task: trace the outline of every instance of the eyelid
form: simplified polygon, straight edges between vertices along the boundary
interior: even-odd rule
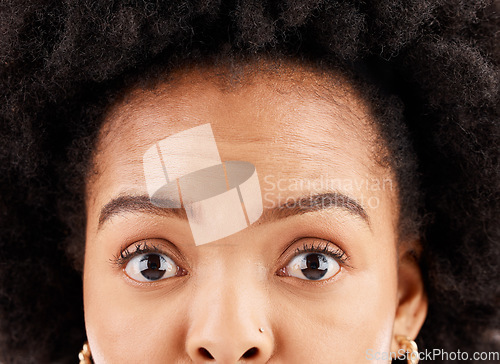
[[[313,242],[309,247],[305,243],[303,247],[299,247],[294,251],[296,252],[295,256],[305,253],[319,253],[327,255],[335,259],[340,263],[344,263],[348,260],[346,253],[341,249],[332,243],[327,241],[324,247],[314,246]]]
[[[188,266],[187,262],[182,254],[173,243],[165,239],[159,238],[153,238],[151,239],[146,239],[137,241],[124,248],[120,248],[119,254],[110,259],[111,263],[121,269],[124,269],[128,262],[133,258],[142,254],[155,253],[167,256],[175,262],[180,267],[179,261],[181,261],[183,266]],[[164,246],[168,248],[161,248]]]
[[[294,239],[291,244],[288,245],[281,257],[285,255],[285,264],[279,269],[282,269],[288,265],[292,259],[301,254],[310,252],[324,254],[328,255],[337,261],[342,266],[350,267],[349,262],[350,258],[348,254],[336,244],[328,240],[319,238],[309,237],[303,237],[298,239]],[[291,252],[289,251],[294,245],[303,240],[307,240]]]
[[[119,255],[114,257],[113,262],[120,266],[124,266],[133,258],[139,255],[150,253],[155,253],[164,254],[155,244],[150,245],[151,243],[148,244],[148,239],[143,241],[139,241],[132,244],[121,250]]]

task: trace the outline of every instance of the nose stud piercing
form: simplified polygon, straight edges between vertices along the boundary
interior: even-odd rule
[[[260,329],[259,327],[259,332],[263,333],[264,331],[265,330],[261,327]]]

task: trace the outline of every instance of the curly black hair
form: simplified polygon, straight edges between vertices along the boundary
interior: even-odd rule
[[[345,74],[357,85],[370,85],[364,97],[371,103],[391,157],[387,163],[396,171],[399,186],[403,232],[417,231],[424,249],[420,260],[429,301],[429,313],[417,340],[420,348],[442,348],[448,351],[500,351],[500,206],[499,130],[500,110],[500,2],[492,0],[388,0],[384,1],[296,0],[273,1],[255,0],[109,1],[4,0],[0,5],[0,274],[0,362],[11,363],[73,362],[85,338],[81,273],[85,236],[84,189],[96,136],[107,108],[133,86],[147,87],[171,70],[190,64],[246,63],[261,57],[279,59],[288,58]]]

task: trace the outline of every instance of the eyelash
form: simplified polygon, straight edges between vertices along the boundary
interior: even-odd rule
[[[134,247],[132,251],[128,248],[124,250],[122,250],[120,254],[112,258],[111,261],[114,265],[124,268],[131,259],[139,255],[150,253],[164,254],[156,244],[149,245],[147,241],[142,242],[134,243]]]
[[[301,247],[300,247],[295,250],[294,257],[300,254],[307,253],[319,253],[328,255],[336,260],[340,263],[346,265],[349,258],[345,252],[339,248],[329,241],[325,241],[324,243],[319,243],[316,245],[312,242],[310,245],[306,243]],[[325,245],[322,247],[320,246]]]
[[[298,247],[294,252],[293,257],[305,253],[319,253],[328,255],[336,260],[340,263],[346,265],[349,258],[345,252],[329,241],[324,241],[324,243],[315,244],[314,242],[310,244],[304,243],[302,247]],[[112,258],[111,262],[115,265],[123,269],[131,259],[139,255],[150,253],[166,254],[156,245],[150,243],[147,241],[134,243],[133,251],[129,248],[122,250],[120,254]]]

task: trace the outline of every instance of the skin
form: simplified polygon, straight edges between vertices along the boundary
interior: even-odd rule
[[[399,242],[396,229],[398,217],[397,186],[373,188],[375,181],[392,180],[392,173],[377,164],[373,151],[378,142],[368,106],[340,77],[328,79],[335,85],[325,89],[325,76],[301,66],[281,64],[280,76],[256,67],[244,70],[242,80],[232,85],[211,76],[215,70],[188,69],[176,72],[172,79],[150,90],[132,89],[107,115],[95,154],[95,173],[87,184],[87,233],[84,272],[84,305],[88,340],[95,363],[122,363],[127,362],[174,363],[314,363],[387,363],[388,359],[368,360],[367,349],[373,354],[399,350],[395,334],[415,338],[426,316],[427,304],[419,269],[408,253],[419,242]],[[147,194],[141,157],[152,144],[171,135],[210,122],[222,160],[250,161],[258,172],[265,212],[291,199],[333,191],[330,186],[305,184],[299,189],[290,187],[290,180],[315,181],[334,179],[346,182],[333,190],[359,202],[366,212],[366,219],[343,207],[337,206],[274,220],[265,219],[239,232],[209,244],[196,246],[187,221],[178,216],[129,209],[115,214],[99,227],[101,209],[116,196]],[[140,283],[129,276],[123,267],[112,260],[125,250],[145,241],[171,257],[180,268],[182,274],[153,282]],[[329,279],[313,281],[290,275],[289,264],[299,249],[312,244],[344,252],[348,259],[339,263],[340,270]]]

